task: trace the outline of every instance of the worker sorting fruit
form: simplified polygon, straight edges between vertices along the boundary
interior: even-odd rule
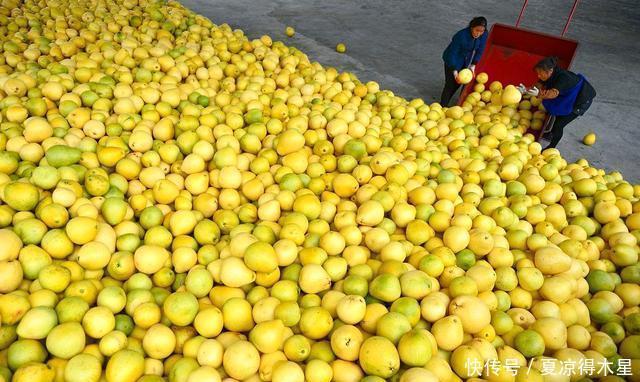
[[[445,50],[442,57],[444,61],[445,77],[445,82],[441,96],[441,106],[448,106],[453,96],[462,84],[470,82],[472,76],[475,70],[475,66],[481,59],[487,39],[487,21],[485,17],[475,17],[470,21],[469,26],[459,31],[453,36],[452,40]],[[464,77],[463,70],[468,77],[468,82]]]
[[[566,126],[587,111],[596,95],[596,91],[583,75],[574,73],[558,66],[556,57],[546,57],[537,63],[534,67],[539,80],[532,88],[528,89],[521,83],[519,87],[521,93],[539,97],[548,113],[555,118],[548,137],[550,142],[546,148],[556,148],[563,135],[563,131]]]

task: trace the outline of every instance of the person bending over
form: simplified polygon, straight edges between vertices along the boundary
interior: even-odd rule
[[[537,63],[534,68],[539,80],[531,89],[526,89],[521,83],[519,87],[521,92],[539,97],[548,114],[554,116],[555,120],[549,134],[550,143],[546,148],[555,148],[562,138],[564,127],[587,111],[596,95],[596,91],[583,75],[566,70],[557,65],[557,57],[546,57]]]

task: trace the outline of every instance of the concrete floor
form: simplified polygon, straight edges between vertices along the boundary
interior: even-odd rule
[[[219,24],[224,23],[243,30],[251,39],[265,34],[297,47],[322,64],[355,72],[362,81],[374,80],[404,98],[422,97],[429,103],[438,100],[443,82],[441,54],[455,32],[465,26],[472,17],[483,14],[490,22],[514,24],[523,3],[519,0],[468,0],[446,1],[422,0],[322,0],[236,0],[232,1],[200,0],[180,0],[184,5]],[[640,106],[633,99],[640,93],[640,40],[636,37],[640,32],[640,7],[635,0],[606,0],[580,2],[567,36],[581,43],[572,69],[585,75],[597,90],[598,96],[586,115],[569,125],[558,148],[569,161],[585,157],[591,164],[609,171],[618,170],[631,182],[640,183]],[[524,16],[522,27],[560,35],[573,1],[569,0],[531,0]],[[590,131],[597,132],[598,142],[592,147],[583,146],[579,140]],[[291,39],[284,35],[285,26],[294,26],[297,34]],[[333,49],[338,42],[345,42],[347,54],[339,54]]]

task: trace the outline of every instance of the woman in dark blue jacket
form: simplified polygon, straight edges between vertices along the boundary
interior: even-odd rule
[[[584,114],[589,108],[596,95],[596,91],[583,75],[574,73],[558,66],[556,57],[546,57],[537,63],[534,67],[539,80],[532,88],[526,91],[526,93],[540,98],[548,114],[555,117],[552,129],[549,133],[550,144],[543,149],[556,148],[563,135],[563,129],[571,122]],[[521,93],[525,87],[521,85]]]
[[[460,84],[457,79],[459,70],[467,68],[474,72],[476,63],[480,60],[484,50],[487,38],[487,20],[483,17],[477,17],[472,19],[468,27],[459,31],[453,36],[452,40],[444,52],[442,57],[444,61],[445,75],[445,84],[441,96],[441,106],[448,106],[452,97],[459,88]]]

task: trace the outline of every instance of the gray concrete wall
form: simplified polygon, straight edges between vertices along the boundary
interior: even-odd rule
[[[472,17],[482,15],[488,18],[490,24],[497,22],[514,24],[523,2],[519,0],[459,0],[455,1],[413,0],[278,0],[274,1],[252,0],[214,1],[210,0],[181,0],[184,5],[219,24],[225,22],[244,31],[251,39],[265,34],[299,48],[321,64],[355,72],[362,81],[374,80],[399,95],[407,98],[420,97],[432,103],[439,97],[443,81],[441,54],[455,32],[465,26]],[[590,0],[580,2],[567,36],[581,43],[572,69],[583,74],[592,82],[599,95],[586,115],[569,125],[558,148],[569,161],[585,157],[591,164],[609,171],[620,170],[628,181],[640,182],[640,109],[636,100],[640,92],[640,3],[636,0]],[[531,0],[520,26],[553,34],[561,34],[573,0]],[[580,141],[588,131],[597,132],[598,142],[592,147],[583,146]],[[338,41],[347,44],[347,54],[337,54],[334,49]],[[293,38],[285,37],[285,26],[293,26],[297,32]]]

